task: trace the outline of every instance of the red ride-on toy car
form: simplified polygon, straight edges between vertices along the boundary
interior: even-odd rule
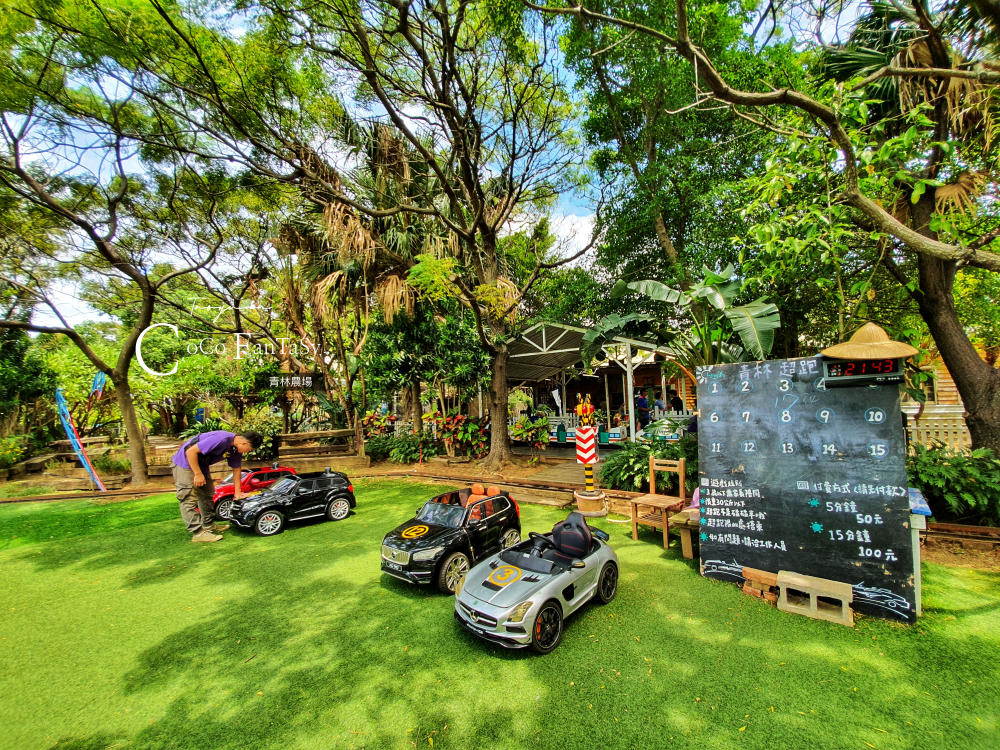
[[[276,462],[271,467],[255,469],[242,469],[242,477],[241,486],[244,493],[257,492],[270,486],[280,479],[298,474],[293,467],[278,466]],[[234,497],[234,472],[225,477],[217,486],[213,498],[216,516],[220,518],[229,519]]]

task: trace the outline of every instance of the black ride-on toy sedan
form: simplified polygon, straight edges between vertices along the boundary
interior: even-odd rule
[[[282,479],[258,494],[253,495],[233,504],[229,520],[238,527],[253,530],[261,536],[272,536],[282,531],[287,522],[322,517],[335,521],[346,519],[356,504],[352,485],[345,474],[327,469],[323,472],[304,473]]]
[[[420,508],[414,518],[402,524],[385,536],[382,545],[381,571],[410,583],[423,584],[435,583],[443,593],[454,593],[458,584],[475,562],[519,543],[521,530],[519,508],[508,493],[492,486],[485,489],[478,483],[469,488],[442,494],[431,499]]]

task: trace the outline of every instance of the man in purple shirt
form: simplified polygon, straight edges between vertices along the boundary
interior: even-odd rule
[[[234,500],[240,500],[243,496],[240,479],[243,454],[257,449],[262,444],[262,436],[256,432],[249,432],[239,435],[222,430],[203,433],[187,440],[172,458],[174,479],[182,518],[192,536],[192,542],[213,542],[222,539],[221,535],[214,533],[227,530],[230,526],[214,523],[214,486],[210,470],[211,465],[225,459],[234,471]]]

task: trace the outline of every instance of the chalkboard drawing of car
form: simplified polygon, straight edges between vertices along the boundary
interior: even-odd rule
[[[565,520],[555,524],[550,534],[529,533],[530,538],[484,560],[472,569],[459,584],[456,592],[454,617],[461,626],[483,640],[511,649],[531,647],[536,653],[546,654],[557,648],[563,634],[564,621],[590,601],[605,604],[613,600],[617,592],[619,572],[617,555],[608,543],[610,538],[603,530],[591,528],[579,512],[571,512]]]
[[[910,611],[911,603],[903,597],[893,592],[883,588],[865,587],[863,581],[858,584],[853,585],[854,602],[867,604],[891,611]]]
[[[715,574],[732,576],[741,579],[745,579],[742,573],[744,566],[738,563],[734,560],[730,563],[725,562],[718,560],[708,560],[703,563],[702,570],[703,575]]]
[[[475,483],[472,487],[435,496],[418,509],[415,516],[386,534],[382,541],[381,572],[414,584],[435,584],[444,593],[453,594],[459,582],[476,562],[520,542],[520,513],[516,501],[506,492],[493,485],[487,488]]]

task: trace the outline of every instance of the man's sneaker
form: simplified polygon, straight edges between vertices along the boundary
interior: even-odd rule
[[[202,530],[202,531],[192,536],[192,542],[215,542],[220,540],[224,537],[211,533],[210,531]]]
[[[227,523],[223,524],[217,523],[213,523],[211,527],[211,531],[217,533],[223,532],[230,529],[230,524]]]

